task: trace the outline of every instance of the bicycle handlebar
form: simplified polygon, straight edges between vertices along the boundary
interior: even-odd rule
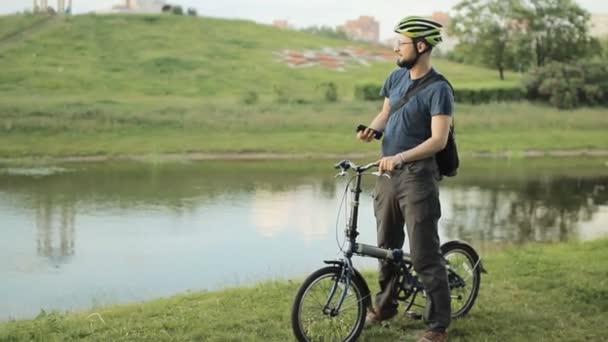
[[[341,161],[335,165],[335,169],[340,169],[342,174],[343,173],[350,169],[352,169],[358,173],[362,173],[369,169],[373,167],[377,167],[379,164],[379,162],[374,162],[363,165],[357,165],[351,161],[349,160],[343,160]]]

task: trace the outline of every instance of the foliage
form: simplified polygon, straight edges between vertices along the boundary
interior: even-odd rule
[[[572,0],[463,0],[455,6],[456,15],[452,21],[451,31],[461,40],[460,46],[448,57],[461,62],[471,60],[497,69],[501,76],[504,69],[523,71],[534,65],[541,66],[552,61],[564,62],[583,59],[599,54],[601,50],[598,40],[590,37],[588,30],[589,14]]]
[[[493,87],[467,88],[455,88],[455,101],[459,103],[464,103],[477,104],[493,102],[513,101],[517,101],[525,99],[526,95],[525,91],[519,86],[514,86],[510,87],[499,88]],[[381,85],[374,83],[366,83],[364,84],[360,84],[355,87],[355,98],[359,100],[368,101],[377,101],[385,99],[380,95]]]
[[[320,84],[318,87],[323,89],[324,99],[328,102],[337,102],[338,100],[338,89],[336,83],[332,81],[328,81]]]
[[[362,84],[359,84],[355,86],[354,94],[356,99],[366,101],[370,101],[383,100],[383,96],[380,93],[382,86],[377,83],[366,83]]]
[[[291,92],[287,87],[275,84],[274,86],[273,84],[273,90],[275,98],[275,102],[279,104],[285,104],[289,103],[292,99]]]
[[[250,105],[258,103],[259,97],[257,92],[255,91],[249,91],[245,93],[242,100],[244,104],[246,104]]]
[[[535,66],[542,66],[552,61],[565,62],[579,60],[598,54],[601,50],[598,41],[589,35],[589,26],[590,14],[572,0],[518,0],[513,2],[512,8],[513,12],[512,19],[524,28],[523,34],[529,39],[535,55]]]
[[[325,37],[337,39],[348,40],[349,38],[347,34],[343,31],[327,26],[322,25],[320,26],[311,26],[301,29],[300,31],[317,35],[320,35]]]
[[[172,6],[172,13],[176,15],[183,15],[184,13],[182,6],[176,5],[174,6]]]
[[[455,89],[455,101],[458,103],[466,103],[475,104],[510,101],[517,101],[524,100],[526,96],[525,91],[520,87],[514,87],[510,88],[491,88],[469,89]]]
[[[601,55],[600,53],[601,58],[608,58],[608,35],[607,35],[600,38],[599,41],[601,49]]]
[[[190,16],[197,16],[197,10],[194,8],[190,7],[189,9],[188,7],[187,14]]]
[[[552,105],[563,109],[574,108],[583,105],[587,105],[608,104],[608,63],[604,62],[566,63],[552,62],[543,67],[539,67],[531,71],[525,81],[529,97],[533,99],[537,99],[548,100]]]
[[[460,38],[459,48],[456,53],[460,53],[463,63],[468,56],[485,65],[493,68],[499,71],[500,80],[504,80],[504,71],[506,68],[520,70],[524,67],[519,62],[529,58],[529,50],[521,47],[526,45],[522,40],[521,28],[511,20],[511,2],[500,0],[487,0],[483,1],[471,0],[463,0],[454,7],[456,14],[452,21],[451,32]]]

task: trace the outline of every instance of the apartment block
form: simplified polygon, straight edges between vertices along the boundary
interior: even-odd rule
[[[349,38],[356,40],[360,40],[372,42],[379,42],[379,22],[374,19],[376,18],[369,16],[361,16],[357,19],[347,21],[344,25],[336,27],[337,29],[346,33]]]

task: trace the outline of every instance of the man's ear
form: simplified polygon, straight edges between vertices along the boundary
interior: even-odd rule
[[[419,53],[423,53],[427,48],[427,43],[425,41],[421,40],[420,40],[416,42],[416,47]]]

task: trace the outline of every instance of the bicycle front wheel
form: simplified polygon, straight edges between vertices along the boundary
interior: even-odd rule
[[[330,266],[318,270],[309,276],[298,290],[292,309],[292,328],[297,340],[303,342],[324,341],[355,341],[363,329],[366,312],[363,281],[353,274],[348,289],[346,285],[346,280],[342,273],[342,268],[337,266]],[[345,290],[346,295],[342,304],[338,309],[339,301]]]

